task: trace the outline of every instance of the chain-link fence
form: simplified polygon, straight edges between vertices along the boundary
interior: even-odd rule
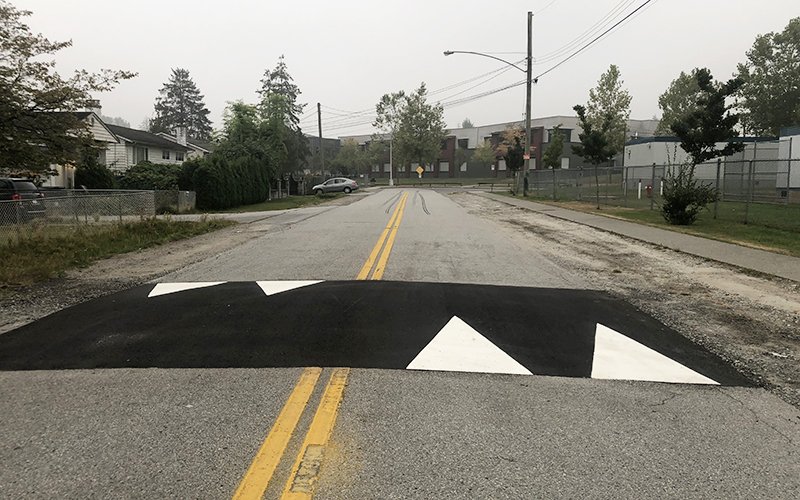
[[[154,216],[156,212],[154,191],[102,191],[64,190],[45,190],[42,197],[0,201],[0,241],[5,241],[16,236],[24,236],[37,227],[67,228],[78,225],[108,223]]]
[[[720,195],[717,203],[708,207],[711,217],[734,222],[753,223],[783,229],[800,231],[800,160],[765,159],[767,160],[714,161],[696,166],[694,176],[703,183],[715,187]],[[578,201],[616,207],[659,209],[663,201],[664,183],[666,177],[674,173],[680,167],[667,165],[646,165],[648,166],[589,167],[549,170],[530,170],[529,175],[529,196],[564,201]]]

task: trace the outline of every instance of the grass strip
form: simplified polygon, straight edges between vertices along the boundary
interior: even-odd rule
[[[61,275],[69,269],[88,266],[92,262],[118,254],[129,252],[195,236],[226,227],[234,223],[229,221],[214,219],[187,222],[152,218],[134,222],[77,226],[35,226],[13,236],[0,241],[0,286],[6,287],[31,284]]]

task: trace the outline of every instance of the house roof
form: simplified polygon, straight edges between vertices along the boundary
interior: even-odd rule
[[[214,143],[203,141],[197,139],[191,138],[187,138],[187,144],[193,148],[201,150],[207,153],[213,152],[216,147]],[[172,141],[177,142],[176,136],[163,132],[157,132],[158,135]]]
[[[108,124],[107,127],[118,137],[128,142],[162,147],[172,150],[183,151],[188,151],[189,148],[178,143],[163,136],[145,131],[133,129],[116,125],[112,125]]]

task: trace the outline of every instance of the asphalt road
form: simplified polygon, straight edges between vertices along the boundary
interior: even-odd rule
[[[344,206],[289,212],[251,222],[241,230],[263,232],[262,237],[160,279],[161,284],[135,289],[69,310],[0,336],[0,498],[231,498],[279,498],[404,498],[709,498],[796,498],[800,493],[800,412],[762,389],[750,386],[731,368],[651,319],[592,289],[583,276],[540,255],[521,238],[471,214],[435,190],[386,189]],[[720,383],[664,383],[646,376],[659,363],[693,370]],[[281,292],[274,283],[254,284],[258,280],[329,280]],[[407,281],[501,285],[505,287],[402,286]],[[289,310],[321,315],[312,328],[282,312]],[[648,359],[634,371],[614,371],[632,362],[622,351]],[[232,281],[187,290],[172,283]],[[645,374],[642,380],[605,380],[617,374]],[[359,277],[383,282],[357,285],[335,282]],[[594,373],[601,359],[614,361],[603,374]],[[359,325],[358,335],[345,335],[347,322]],[[518,334],[519,327],[533,323],[529,339]],[[575,368],[559,374],[544,366]],[[447,350],[464,348],[455,361]],[[562,357],[572,345],[580,355]],[[540,288],[528,292],[506,286]],[[283,335],[265,339],[263,332]]]

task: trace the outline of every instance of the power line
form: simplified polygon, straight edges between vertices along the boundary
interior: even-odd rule
[[[551,0],[550,2],[540,9],[539,10],[534,12],[534,15],[538,15],[539,14],[551,6],[559,0]]]
[[[549,73],[573,58],[598,41],[632,16],[649,4],[655,0],[645,0],[642,4],[619,21],[606,30],[576,51],[571,54],[561,61],[533,78],[535,80]]]
[[[535,80],[549,73],[587,49],[617,27],[629,19],[655,0],[646,0],[635,9],[602,33],[556,64],[533,78]],[[449,108],[477,100],[518,86],[525,84],[527,80],[523,80],[518,82],[485,92],[447,102],[439,103],[445,108]]]
[[[613,8],[586,30],[568,43],[555,50],[533,59],[535,65],[543,64],[557,58],[573,49],[598,32],[606,27],[631,5],[637,0],[620,0]]]

